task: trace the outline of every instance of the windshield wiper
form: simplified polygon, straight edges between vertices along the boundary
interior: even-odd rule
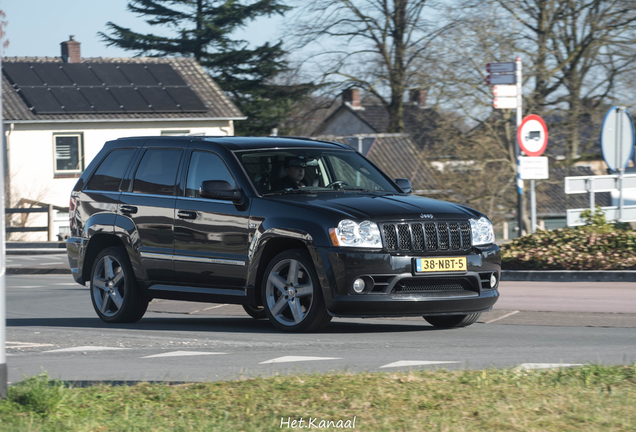
[[[343,188],[339,190],[342,191],[349,191],[366,192],[379,193],[392,194],[394,193],[389,191],[383,190],[372,190],[364,188]]]
[[[262,196],[270,196],[275,195],[292,194],[313,193],[316,191],[312,190],[308,190],[305,188],[294,189],[292,188],[286,188],[288,189],[283,189],[278,191],[272,192],[266,194],[262,194]]]

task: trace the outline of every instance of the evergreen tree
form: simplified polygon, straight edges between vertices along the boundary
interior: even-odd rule
[[[290,9],[278,0],[257,0],[246,4],[237,0],[130,0],[126,8],[131,12],[146,17],[146,22],[152,26],[168,27],[176,34],[172,37],[138,33],[111,22],[106,23],[110,34],[99,32],[100,36],[107,44],[134,51],[139,55],[154,56],[176,56],[193,57],[205,68],[224,91],[230,96],[241,111],[248,116],[248,120],[237,122],[235,126],[237,134],[266,135],[288,116],[295,101],[311,92],[311,85],[273,86],[274,77],[289,70],[284,57],[286,53],[282,47],[282,42],[272,45],[266,43],[253,49],[249,49],[247,41],[231,39],[232,33],[257,18],[263,16],[282,15]]]

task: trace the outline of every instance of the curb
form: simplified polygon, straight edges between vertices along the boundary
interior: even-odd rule
[[[6,249],[5,251],[6,255],[33,255],[54,254],[67,254],[66,249],[52,248],[18,248],[16,249]]]
[[[55,268],[25,268],[11,267],[7,267],[5,272],[7,275],[34,274],[44,275],[45,274],[71,274],[71,269]]]
[[[502,281],[541,281],[564,282],[636,282],[636,271],[632,270],[619,271],[605,270],[606,271],[598,270],[585,271],[565,270],[540,271],[532,270],[502,270]]]

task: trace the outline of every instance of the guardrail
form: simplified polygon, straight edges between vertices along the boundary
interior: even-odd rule
[[[5,208],[5,214],[20,214],[43,213],[47,213],[47,226],[6,226],[6,233],[29,232],[47,232],[47,241],[53,241],[54,235],[54,210],[65,212],[69,211],[69,207],[62,207],[27,199],[22,199],[18,202],[18,206],[23,206],[26,204],[30,204],[38,207],[25,207]]]

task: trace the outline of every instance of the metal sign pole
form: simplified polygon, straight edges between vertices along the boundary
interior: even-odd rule
[[[518,202],[518,221],[519,237],[522,237],[523,217],[523,193],[524,183],[520,175],[520,147],[518,141],[515,146],[515,153],[517,160],[517,180]],[[517,57],[516,60],[517,102],[516,117],[516,121],[517,131],[520,127],[522,122],[522,66],[521,57]]]
[[[5,266],[5,195],[4,197],[5,181],[4,165],[5,161],[4,145],[0,153],[0,191],[4,192],[0,200],[0,216],[1,220],[0,239],[0,399],[5,398],[7,394],[8,372],[6,360],[6,311]],[[3,114],[2,99],[2,86],[0,81],[0,129],[1,139],[4,140]],[[2,60],[2,55],[0,52],[0,76],[1,78]]]
[[[622,148],[623,122],[623,115],[617,115],[617,129],[616,127],[617,134],[618,150],[617,154],[618,158],[616,166],[623,160]],[[623,217],[623,182],[624,168],[620,164],[621,168],[619,170],[619,205],[618,222],[622,221]],[[618,111],[622,112],[623,108],[619,108]]]
[[[531,230],[533,234],[536,232],[536,205],[535,184],[535,180],[531,178],[530,183],[530,188],[531,210]]]

